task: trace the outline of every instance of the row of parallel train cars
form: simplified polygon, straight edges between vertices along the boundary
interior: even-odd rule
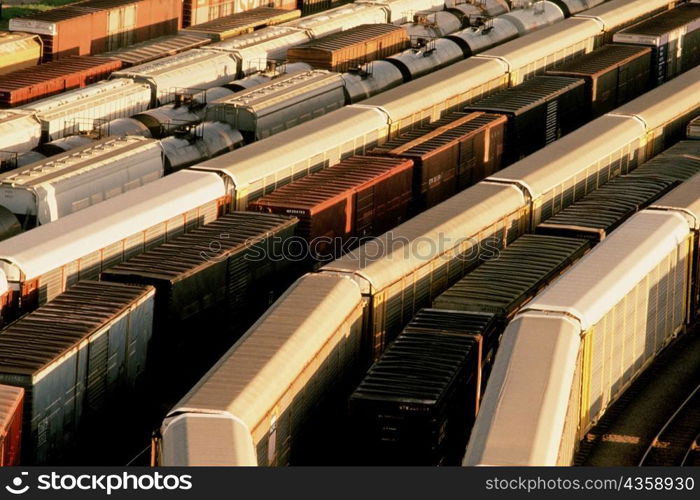
[[[15,116],[5,121],[7,133],[2,135],[8,149],[20,150],[40,142],[41,138],[55,138],[22,155],[30,163],[5,174],[5,186],[35,192],[42,181],[35,172],[52,172],[51,179],[59,183],[58,170],[75,171],[78,165],[105,164],[104,158],[126,151],[118,157],[124,161],[108,161],[112,174],[90,188],[96,192],[73,191],[70,199],[59,201],[50,189],[48,195],[21,196],[2,202],[4,236],[78,210],[202,160],[234,149],[242,144],[263,138],[403,82],[401,74],[413,68],[405,60],[402,72],[391,57],[371,64],[384,63],[393,68],[396,78],[359,76],[348,72],[342,75],[309,69],[304,62],[291,63],[289,74],[243,91],[245,79],[256,84],[267,76],[258,75],[194,94],[190,100],[136,113],[133,118],[117,118],[102,125],[107,135],[133,135],[159,138],[163,152],[159,160],[133,167],[140,150],[149,149],[152,157],[158,157],[157,146],[133,139],[102,139],[86,135],[66,135],[70,123],[87,111],[105,121],[114,115],[109,111],[115,102],[125,103],[129,114],[139,109],[138,99],[150,99],[148,86],[120,78],[28,105],[26,112],[33,115]],[[697,54],[694,39],[696,32],[694,6],[688,5],[676,12],[665,32],[683,33],[679,47],[659,52],[651,48],[652,66],[658,69],[648,78],[643,75],[630,76],[629,72],[642,71],[647,62],[633,47],[611,46],[591,57],[590,61],[614,59],[624,66],[622,53],[627,49],[630,59],[638,58],[637,67],[628,63],[623,69],[624,85],[615,80],[619,71],[613,71],[604,78],[596,73],[595,62],[583,68],[587,82],[587,98],[595,102],[594,113],[599,114],[693,65]],[[521,116],[511,120],[508,135],[529,148],[508,148],[507,161],[511,161],[551,140],[572,129],[577,108],[573,103],[553,98],[547,105],[571,110],[568,119],[561,110],[543,134],[542,127],[530,126],[526,120],[545,122],[537,117],[546,110],[542,103],[536,105],[534,96],[529,99],[538,110],[523,111],[527,106],[510,103],[511,109],[498,108],[499,102],[482,103],[499,112]],[[477,82],[489,82],[479,92],[487,93],[506,85],[517,84],[524,76],[501,82],[504,68],[471,58],[475,70],[486,71],[487,78],[476,77]],[[624,19],[611,8],[606,21],[625,23],[643,14],[628,6]],[[410,122],[433,118],[441,109],[427,109],[407,117]],[[170,83],[174,74],[154,66],[153,71],[159,78],[145,74],[145,81],[161,78]],[[483,59],[512,59],[514,65],[522,55],[518,50],[510,50],[509,56],[486,54]],[[397,102],[397,112],[388,113],[390,120],[411,111],[405,102]],[[462,81],[453,81],[453,88],[441,87],[449,95],[457,91]],[[51,214],[38,214],[41,203],[52,205]],[[391,125],[390,133],[405,127],[401,120]],[[206,72],[209,85],[221,75]],[[180,123],[187,126],[173,136],[167,137]],[[40,159],[63,151],[68,153],[44,161]],[[291,154],[290,161],[303,159],[303,154]],[[182,77],[183,69],[176,64],[175,76]],[[352,91],[358,81],[363,83],[359,93]],[[375,135],[376,116],[368,128]],[[196,73],[197,67],[187,66],[187,73]],[[354,36],[352,28],[339,33]],[[257,157],[259,150],[249,149],[252,157]],[[587,23],[578,19],[571,28]],[[291,66],[302,66],[298,72],[291,72]],[[372,138],[360,138],[360,147]],[[141,90],[136,96],[132,91],[134,85]],[[426,54],[419,54],[418,59],[427,60]],[[549,40],[551,31],[541,38]],[[666,4],[644,7],[654,9]],[[546,57],[535,64],[547,63]],[[510,97],[517,102],[517,93]],[[386,106],[377,107],[384,113]],[[466,54],[460,51],[459,60]],[[439,65],[446,61],[439,57]],[[438,96],[437,103],[445,102]]]
[[[293,46],[325,39],[327,35],[345,36],[345,49],[334,54],[355,52],[354,65],[404,49],[411,39],[428,39],[456,32],[455,41],[439,40],[429,47],[400,53],[389,62],[381,61],[356,73],[335,77],[332,86],[345,94],[340,100],[343,104],[355,102],[489,47],[563,18],[563,9],[548,2],[541,11],[533,7],[509,12],[509,6],[500,0],[487,2],[483,5],[459,4],[449,10],[427,13],[425,22],[395,27],[386,23],[402,24],[411,18],[399,13],[445,8],[434,0],[397,0],[383,3],[358,3],[276,26],[269,26],[243,35],[229,27],[220,27],[227,39],[196,50],[183,43],[184,52],[154,61],[147,58],[169,53],[167,47],[177,45],[174,39],[115,53],[113,58],[77,58],[6,77],[7,88],[0,95],[13,110],[5,112],[0,123],[3,132],[0,147],[6,163],[17,165],[17,157],[46,142],[60,140],[65,136],[100,128],[100,133],[162,136],[162,129],[153,129],[154,120],[168,131],[174,130],[173,123],[183,125],[205,119],[204,104],[267,80],[279,72],[260,74],[272,62],[287,59],[287,50]],[[466,29],[477,16],[494,17],[494,26],[485,30]],[[20,164],[37,160],[47,151],[43,147],[18,159]],[[111,74],[111,80],[68,92],[63,92]],[[238,16],[260,18],[271,24],[265,13],[252,11]],[[177,104],[144,113],[149,108],[187,100],[187,106]],[[370,51],[370,45],[387,43],[387,38],[392,39],[382,51]],[[81,139],[54,145],[59,148],[75,147]],[[224,133],[218,129],[202,134],[206,144],[208,138]],[[116,123],[110,121],[133,115],[136,120]],[[317,115],[323,106],[298,115]],[[58,91],[62,92],[55,99],[45,97]],[[302,93],[301,82],[295,81],[297,92]],[[145,63],[134,66],[141,54]],[[341,34],[353,27],[359,32]],[[330,95],[323,95],[312,100],[329,99]],[[191,40],[193,35],[177,35]],[[208,154],[217,154],[215,146]],[[316,83],[315,92],[322,91]],[[293,71],[285,66],[283,71]]]
[[[282,296],[168,415],[156,446],[161,464],[232,463],[283,464],[292,461],[290,451],[307,417],[334,388],[332,382],[349,383],[341,374],[362,373],[420,308],[457,281],[489,251],[497,250],[611,179],[628,172],[674,143],[698,108],[698,69],[692,69],[639,98],[610,112],[504,169],[484,164],[474,170],[473,160],[498,153],[498,145],[465,155],[468,164],[459,168],[459,146],[474,147],[509,137],[508,124],[517,124],[506,110],[478,109],[479,98],[527,80],[559,63],[594,50],[607,23],[611,30],[629,22],[620,18],[622,10],[638,19],[633,4],[652,13],[669,5],[615,0],[590,12],[596,21],[571,19],[524,37],[519,46],[505,44],[498,57],[471,58],[368,100],[364,106],[348,106],[217,158],[167,176],[95,204],[81,210],[0,242],[0,257],[8,286],[3,298],[5,321],[21,316],[0,334],[7,356],[0,383],[25,388],[23,451],[25,463],[54,462],[84,423],[144,376],[145,365],[190,356],[215,357],[281,292]],[[345,222],[360,236],[376,234],[414,215],[395,229],[309,274],[283,292],[304,268],[285,242],[309,241],[319,218],[302,210],[271,215],[237,210],[273,211],[276,188],[293,190],[295,183],[314,180],[319,184],[345,186]],[[445,178],[445,187],[433,198],[424,195],[422,171],[430,171],[429,154],[409,150],[422,142],[439,151],[441,140],[452,152],[452,167],[427,178],[428,187]],[[371,228],[371,211],[362,212],[363,203],[385,204],[400,192],[402,215],[392,212],[385,227]],[[73,309],[94,319],[56,330],[50,308]],[[562,91],[543,86],[552,97],[576,95],[585,85],[573,77]],[[388,168],[401,190],[359,189],[384,182]],[[177,377],[159,379],[159,393],[190,387],[172,383]],[[51,341],[37,343],[26,336],[39,329]],[[411,251],[391,248],[396,235]],[[492,120],[476,137],[475,121]],[[26,363],[29,348],[41,350],[31,363]],[[348,169],[362,171],[363,178],[347,178]],[[487,175],[486,180],[448,197]],[[108,311],[95,321],[94,310]]]

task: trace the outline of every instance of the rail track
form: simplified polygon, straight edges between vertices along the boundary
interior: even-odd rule
[[[676,466],[685,465],[689,459],[697,460],[697,443],[700,436],[700,385],[698,385],[671,416],[666,422],[649,446],[640,461],[638,466]]]

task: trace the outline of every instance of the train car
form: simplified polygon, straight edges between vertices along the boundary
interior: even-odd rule
[[[509,244],[525,232],[529,210],[524,194],[514,186],[483,182],[467,189],[395,228],[390,232],[366,243],[320,269],[321,273],[349,277],[357,282],[368,304],[366,333],[363,349],[368,357],[376,360],[385,347],[420,308],[428,306],[430,301],[454,283],[486,256]]]
[[[213,101],[207,107],[205,117],[211,121],[221,121],[242,132],[248,142],[265,138],[345,106],[345,96],[342,77],[338,73],[321,70],[310,71],[283,75],[270,81]]]
[[[292,260],[279,258],[287,240],[293,236],[297,221],[294,217],[246,212],[234,212],[103,271],[100,279],[104,281],[153,285],[156,290],[154,340],[159,347],[153,354],[163,361],[180,346],[185,345],[188,352],[201,349],[202,332],[207,331],[208,339],[226,338],[248,326],[246,322],[263,312],[270,302],[270,297],[277,296],[286,283],[285,276],[291,275]]]
[[[680,140],[684,139],[688,123],[700,112],[700,102],[697,98],[700,88],[700,65],[655,89],[614,110],[611,114],[622,116],[634,116],[643,121],[648,130],[647,145],[647,158],[651,157],[665,150]]]
[[[565,16],[569,17],[573,15],[587,10],[597,6],[605,2],[607,0],[550,0],[559,6],[563,11]]]
[[[515,86],[534,76],[541,74],[555,65],[565,62],[592,51],[594,47],[595,37],[603,33],[604,25],[596,19],[582,18],[569,18],[526,35],[523,39],[516,39],[480,53],[476,58],[487,58],[502,61],[508,66],[509,80],[509,86]]]
[[[544,234],[587,238],[595,242],[603,241],[608,235],[628,218],[638,211],[644,208],[675,186],[679,182],[668,178],[662,178],[635,176],[623,176],[610,181],[588,195],[580,201],[571,205],[547,220],[539,224],[535,229],[536,234]]]
[[[362,154],[385,140],[387,124],[386,115],[376,109],[347,106],[321,117],[219,157],[201,163],[192,167],[193,171],[215,172],[224,180],[231,195],[232,210],[245,210],[250,202],[298,178],[335,164],[354,154]]]
[[[344,86],[346,94],[346,104],[353,104],[371,97],[379,93],[396,87],[404,83],[404,77],[400,69],[390,62],[382,60],[378,60],[362,65],[356,69],[352,69],[341,75],[344,81]]]
[[[520,34],[516,27],[510,21],[497,17],[482,25],[470,27],[450,34],[446,38],[458,44],[462,50],[465,58],[470,57],[505,42],[518,38]]]
[[[520,36],[558,22],[567,17],[562,9],[556,2],[546,1],[539,1],[519,9],[514,9],[507,13],[502,14],[500,18],[506,20],[516,27]]]
[[[478,410],[481,380],[482,330],[488,328],[488,317],[484,316],[471,323],[465,318],[455,318],[449,326],[436,331],[407,327],[386,350],[382,356],[370,369],[349,399],[348,405],[351,424],[353,445],[361,465],[455,465],[463,453],[466,437],[463,430],[475,417]]]
[[[363,24],[378,24],[390,22],[390,11],[388,6],[370,3],[351,3],[293,21],[287,22],[284,26],[308,31],[312,38],[317,38],[354,27]]]
[[[457,31],[463,28],[463,24],[462,17],[457,13],[442,11],[430,11],[414,14],[412,23],[403,24],[402,28],[406,31],[412,42],[417,42],[421,39],[428,41],[448,35]]]
[[[41,124],[31,113],[20,110],[7,111],[5,110],[0,110],[0,164],[10,163],[15,159],[16,155],[27,152],[39,145],[41,138]]]
[[[496,182],[514,183],[524,188],[532,201],[531,226],[535,226],[614,177],[627,173],[671,144],[688,122],[690,116],[696,115],[700,105],[695,96],[700,89],[700,67],[676,78],[602,117],[595,120],[539,151],[500,171],[487,179]]]
[[[363,305],[359,289],[353,281],[339,277],[313,274],[302,277],[282,295],[186,396],[169,411],[161,427],[156,453],[159,465],[283,465],[289,463],[295,453],[304,451],[298,435],[308,428],[307,424],[328,396],[345,392],[346,379],[353,380],[358,362],[362,329]],[[326,446],[335,446],[332,439]]]
[[[147,362],[147,351],[152,331],[155,291],[153,287],[90,281],[82,281],[38,310],[23,317],[0,332],[0,347],[4,355],[0,367],[0,380],[2,384],[23,388],[26,394],[24,402],[24,432],[22,446],[23,463],[36,464],[55,462],[75,441],[85,423],[107,409],[109,404],[126,401],[144,372]]]
[[[692,234],[686,219],[680,213],[645,210],[635,215],[584,257],[570,270],[530,302],[524,310],[514,318],[505,331],[463,463],[467,465],[567,465],[571,463],[578,441],[669,341],[685,327],[690,286],[689,273]],[[542,401],[537,405],[522,405],[523,400]]]
[[[439,119],[442,115],[451,111],[459,111],[466,105],[476,99],[507,87],[508,79],[505,66],[499,61],[472,57],[418,79],[382,93],[364,101],[359,105],[364,107],[373,106],[383,110],[390,117],[389,136],[392,138],[403,132]]]
[[[413,19],[413,15],[418,12],[435,11],[439,11],[445,9],[445,2],[442,0],[358,0],[353,3],[360,4],[372,4],[385,6],[389,11],[390,16],[388,22],[399,25],[409,22]],[[500,2],[503,0],[486,0],[486,3],[495,11],[494,3]]]
[[[309,243],[310,258],[322,261],[337,257],[351,240],[381,234],[409,218],[412,196],[413,162],[405,159],[353,156],[335,165],[282,187],[252,202],[248,210],[281,214],[293,215],[301,219],[297,233]]]
[[[478,111],[505,115],[508,121],[506,132],[504,155],[504,164],[509,164],[530,154],[557,140],[581,125],[589,107],[586,99],[584,79],[550,76],[537,76],[519,85],[509,88],[473,102],[463,109],[468,112]]]
[[[700,116],[690,121],[687,128],[687,137],[690,139],[700,139]]]
[[[586,91],[587,101],[592,105],[588,116],[592,119],[596,118],[647,92],[650,88],[649,82],[651,67],[651,49],[647,47],[641,47],[619,44],[608,44],[576,59],[547,71],[547,75],[583,78],[586,83]]]
[[[694,67],[700,63],[700,5],[686,4],[617,32],[613,37],[614,42],[639,45],[652,48],[652,71],[650,75],[650,81],[653,86],[660,85],[681,73]]]
[[[281,24],[301,17],[301,11],[297,9],[291,10],[266,6],[262,6],[234,14],[215,18],[203,23],[193,23],[180,32],[186,34],[215,41],[221,41],[254,31],[263,27]]]
[[[282,16],[284,12],[296,12],[296,1],[290,0],[209,0],[183,0],[182,5],[182,26],[186,28],[191,26],[207,24],[214,22],[220,19],[234,17],[238,19],[255,19],[259,16],[257,14],[249,15],[249,12],[257,13],[264,9],[275,8],[273,9],[281,12],[277,16]],[[293,17],[299,17],[300,12]]]
[[[204,172],[180,171],[111,199],[0,242],[0,266],[5,272],[13,294],[13,301],[21,312],[27,312],[47,302],[81,279],[94,279],[104,269],[201,225],[216,220],[228,201],[223,182],[217,175]]]
[[[200,163],[214,157],[231,151],[244,145],[244,139],[242,134],[227,124],[219,122],[203,122],[196,126],[183,129],[175,130],[174,134],[161,140],[160,143],[165,155],[165,166],[166,174]]]
[[[151,88],[147,84],[133,82],[127,79],[115,79],[89,85],[83,88],[65,92],[30,103],[20,107],[35,116],[41,124],[42,134],[42,141],[51,141],[82,132],[91,131],[100,124],[117,118],[128,117],[148,109],[151,101]]]
[[[145,110],[131,116],[132,120],[139,122],[146,126],[151,137],[160,138],[169,136],[176,128],[196,124],[205,119],[207,107],[211,103],[231,95],[235,92],[227,87],[216,86],[202,91],[194,89],[188,91],[184,90],[177,95],[175,102],[164,104],[158,107]]]
[[[598,35],[595,42],[596,48],[611,42],[615,33],[642,20],[647,19],[654,15],[674,8],[677,2],[673,0],[609,0],[602,4],[574,15],[573,18],[584,18],[595,19],[602,23],[604,27],[604,32]]]
[[[463,51],[457,43],[445,38],[438,38],[433,40],[419,40],[418,44],[398,54],[386,58],[385,60],[395,65],[401,71],[405,81],[410,81],[421,77],[427,74],[450,65],[464,58]]]
[[[120,49],[102,54],[102,57],[114,58],[120,60],[123,68],[144,64],[160,58],[175,55],[182,52],[209,44],[212,40],[193,34],[189,34],[185,31],[179,34],[163,36],[139,43],[130,45]]]
[[[39,162],[0,174],[0,204],[16,215],[25,229],[45,224],[161,178],[164,174],[164,162],[163,151],[158,141],[132,136],[116,138],[107,138]]]
[[[448,114],[440,120],[405,133],[372,150],[369,154],[390,157],[406,158],[414,162],[413,201],[414,211],[421,211],[433,206],[500,169],[503,152],[506,121],[505,117],[486,113],[455,113]]]
[[[205,47],[206,50],[229,53],[237,60],[237,78],[242,78],[247,75],[266,70],[271,66],[286,59],[287,48],[309,41],[312,37],[307,31],[285,25],[268,27],[221,42],[214,43]]]
[[[16,466],[21,464],[21,444],[24,396],[24,388],[7,385],[0,385],[0,466]]]
[[[93,143],[98,139],[86,134],[81,134],[77,135],[71,135],[39,145],[33,153],[40,153],[42,157],[37,159],[36,161],[44,160],[49,157],[70,151]]]
[[[0,108],[14,107],[68,90],[81,87],[107,78],[111,73],[120,68],[120,61],[106,58],[94,57],[71,57],[61,61],[44,64],[36,67],[27,68],[0,76]]]
[[[38,65],[41,61],[42,55],[42,43],[41,39],[37,34],[17,32],[10,32],[2,31],[0,34],[0,75],[12,72],[18,70]]]
[[[55,61],[68,56],[99,54],[163,35],[175,34],[181,26],[181,12],[182,2],[178,0],[86,0],[78,4],[66,5],[45,11],[38,11],[26,16],[10,18],[9,31],[21,31],[39,34],[43,42],[43,62]]]
[[[627,175],[634,177],[650,177],[664,179],[669,179],[673,181],[685,181],[700,171],[700,145],[693,141],[681,141],[645,163]]]
[[[367,62],[389,56],[408,47],[409,39],[405,29],[391,24],[372,24],[356,26],[340,32],[331,34],[287,49],[287,59],[291,62],[306,62],[315,68],[331,71],[343,72]]]
[[[110,78],[115,79],[123,78],[150,85],[152,90],[151,107],[166,104],[175,100],[178,93],[185,91],[201,91],[235,81],[237,73],[237,62],[230,54],[219,52],[213,52],[202,49],[194,49],[186,52],[122,70],[113,72]]]

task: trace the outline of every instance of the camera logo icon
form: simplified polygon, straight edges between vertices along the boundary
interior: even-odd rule
[[[28,476],[28,472],[21,472],[21,475],[16,477],[12,480],[12,485],[6,485],[5,487],[7,491],[11,493],[16,495],[20,495],[26,493],[29,489],[29,485],[23,485],[23,476]]]

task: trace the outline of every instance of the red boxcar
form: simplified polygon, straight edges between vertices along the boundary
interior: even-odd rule
[[[7,108],[17,106],[70,89],[83,87],[89,84],[106,78],[121,67],[121,61],[114,59],[85,56],[87,57],[74,57],[21,70],[0,76],[0,108]]]
[[[19,465],[20,461],[24,392],[23,388],[4,385],[0,385],[0,465],[5,466]]]
[[[335,165],[282,187],[250,204],[249,209],[258,211],[296,216],[300,220],[296,233],[312,243],[311,252],[328,254],[330,248],[334,255],[349,238],[382,234],[405,220],[408,216],[411,198],[413,162],[405,159],[364,156],[353,156]]]

